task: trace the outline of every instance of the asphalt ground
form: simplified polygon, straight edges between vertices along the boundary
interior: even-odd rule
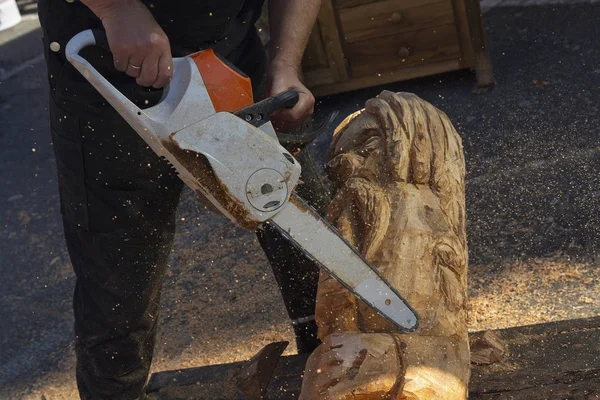
[[[467,200],[470,265],[469,292],[471,301],[470,324],[472,331],[600,315],[600,280],[598,276],[600,172],[599,100],[600,68],[600,4],[574,4],[494,8],[484,15],[498,87],[484,95],[472,95],[473,75],[467,71],[376,87],[319,100],[317,112],[339,109],[341,118],[358,109],[384,89],[416,93],[447,113],[463,139],[467,163]],[[41,52],[40,33],[33,19],[18,25],[23,34],[0,34],[0,277],[0,399],[74,399],[71,299],[74,278],[62,238],[54,161],[46,110],[47,93],[44,64],[36,59]],[[178,230],[165,284],[154,370],[181,368],[246,359],[271,341],[294,339],[270,269],[254,235],[232,226],[228,221],[205,212],[188,191],[180,204]],[[323,136],[312,148],[320,161],[325,163],[329,137]]]

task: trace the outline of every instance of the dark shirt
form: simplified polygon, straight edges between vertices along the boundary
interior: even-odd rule
[[[260,16],[264,0],[140,0],[145,3],[169,38],[173,57],[185,56],[205,48],[214,48],[219,55],[223,56],[252,78],[255,91],[260,87],[266,66],[265,54],[255,29],[254,25]],[[51,93],[52,97],[74,110],[85,98],[84,107],[105,104],[104,100],[66,60],[63,51],[56,53],[49,50],[49,43],[58,42],[63,50],[68,41],[76,34],[87,29],[102,29],[102,23],[80,0],[70,3],[65,0],[38,0],[38,11],[43,31]],[[114,69],[112,58],[102,49],[89,47],[82,51],[82,55],[96,67],[110,82],[135,103],[151,105],[157,102],[160,98],[162,91],[150,91],[135,84],[135,80]]]
[[[228,54],[249,34],[260,15],[264,0],[143,0],[165,32],[172,43],[183,46],[195,46],[199,44],[209,44],[212,48],[215,44],[220,48],[218,52],[222,54]]]
[[[229,54],[253,31],[255,23],[260,16],[264,0],[141,0],[149,9],[168,37],[174,50],[185,48],[198,49],[208,47],[215,47],[218,53],[225,56]],[[65,41],[82,30],[102,27],[101,23],[87,7],[78,1],[71,3],[64,0],[38,0],[38,6],[43,27],[53,36],[52,41]],[[47,13],[48,19],[42,18]]]

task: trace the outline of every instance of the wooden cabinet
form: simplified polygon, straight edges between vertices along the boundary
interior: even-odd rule
[[[485,40],[479,0],[323,0],[316,26],[311,34],[302,65],[305,82],[317,96],[346,91],[465,68],[474,69],[477,73],[477,90],[485,90],[495,85]]]

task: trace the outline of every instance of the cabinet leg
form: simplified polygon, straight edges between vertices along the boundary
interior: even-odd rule
[[[497,85],[493,76],[493,71],[489,55],[483,21],[483,17],[480,4],[480,0],[465,0],[465,7],[468,21],[472,47],[474,50],[474,60],[475,62],[474,69],[476,73],[476,85],[473,90],[474,93],[484,93]]]
[[[496,82],[493,74],[493,70],[490,58],[487,51],[479,53],[475,55],[475,66],[474,70],[476,75],[476,84],[473,89],[473,93],[477,94],[481,94],[485,93],[496,86]]]

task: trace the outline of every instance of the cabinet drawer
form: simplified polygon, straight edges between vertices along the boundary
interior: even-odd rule
[[[422,28],[439,26],[454,23],[452,0],[385,0],[349,8],[339,8],[338,12],[342,30],[342,34],[346,42],[351,43],[411,31]]]
[[[345,55],[349,62],[353,77],[360,77],[368,75],[373,75],[390,70],[453,59],[459,59],[461,54],[457,31],[454,23],[441,26],[432,27],[355,43],[350,43],[345,46]]]

